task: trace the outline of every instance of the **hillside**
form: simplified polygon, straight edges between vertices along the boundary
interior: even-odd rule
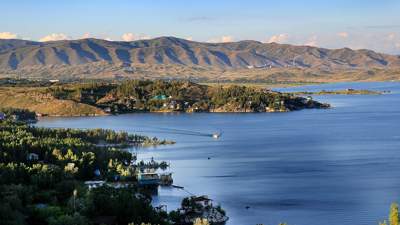
[[[51,85],[36,87],[15,87],[6,86],[0,87],[0,108],[14,108],[25,109],[49,116],[69,116],[102,115],[110,113],[157,112],[278,112],[284,112],[312,108],[328,108],[329,105],[289,94],[270,91],[265,89],[240,86],[208,86],[184,81],[171,81],[129,80],[117,84],[104,82],[55,85]]]
[[[333,79],[325,77],[331,74],[359,73],[363,75],[357,80],[384,80],[389,78],[383,74],[388,71],[397,79],[399,79],[400,57],[392,55],[378,53],[370,50],[353,50],[348,48],[338,49],[329,49],[306,46],[297,46],[273,43],[263,43],[255,41],[244,41],[228,43],[202,43],[171,37],[162,37],[149,40],[143,40],[128,42],[109,41],[97,39],[88,39],[45,42],[37,42],[21,40],[0,40],[0,76],[8,76],[69,79],[78,78],[113,78],[117,77],[140,78],[190,78],[216,80],[221,78],[228,79],[242,79],[287,80],[282,73],[294,74],[294,80],[316,80],[317,78],[307,77],[306,74],[322,75],[322,80]],[[343,79],[351,79],[351,75]],[[251,74],[256,73],[258,77]],[[371,75],[372,70],[375,74]]]
[[[66,100],[58,99],[51,95],[44,92],[44,90],[40,88],[6,88],[2,87],[0,90],[0,102],[1,108],[12,108],[27,109],[35,112],[39,114],[55,116],[84,116],[105,115],[106,113],[102,110],[90,105],[84,104],[70,100]]]

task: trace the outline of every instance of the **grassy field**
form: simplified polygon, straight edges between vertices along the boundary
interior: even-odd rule
[[[43,88],[14,88],[2,87],[0,90],[0,106],[3,108],[16,108],[27,109],[34,112],[45,115],[58,116],[73,116],[100,115],[106,115],[102,110],[90,105],[79,103],[69,100],[60,100],[46,94],[42,92]]]
[[[273,83],[269,82],[237,82],[233,81],[231,82],[203,82],[199,84],[201,84],[211,86],[229,86],[234,85],[250,87],[261,88],[266,88],[268,89],[275,88],[292,87],[308,85],[312,85],[325,84],[325,82],[277,82]]]

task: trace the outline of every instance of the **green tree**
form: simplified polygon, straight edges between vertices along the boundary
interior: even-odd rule
[[[52,217],[48,220],[48,224],[51,225],[87,225],[88,223],[87,219],[77,213],[71,216],[69,215],[62,215],[58,217]]]
[[[392,203],[390,211],[389,219],[390,223],[390,225],[399,225],[399,218],[398,205],[396,203]]]

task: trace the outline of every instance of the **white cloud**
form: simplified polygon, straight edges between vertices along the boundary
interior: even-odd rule
[[[235,39],[231,36],[223,36],[221,39],[222,42],[224,43],[229,42],[233,42],[234,40]]]
[[[139,40],[150,39],[151,37],[147,35],[138,35],[131,33],[126,33],[122,35],[121,38],[124,41],[130,42],[131,41]]]
[[[349,36],[350,35],[346,32],[339,32],[337,35],[342,38],[348,38]]]
[[[90,37],[92,37],[90,33],[86,32],[88,33],[86,33],[82,35],[82,39],[92,38]]]
[[[311,37],[310,37],[304,45],[309,46],[317,46],[318,42],[317,39],[319,38],[315,35]]]
[[[267,43],[283,43],[287,41],[289,37],[289,35],[287,34],[277,34],[279,35],[274,35],[270,37],[267,41]]]
[[[218,38],[214,38],[207,41],[207,42],[214,43],[223,43],[232,42],[234,41],[234,37],[232,36],[230,36],[226,35],[228,36],[223,36]]]
[[[395,44],[396,48],[399,48],[400,50],[400,42],[399,42]]]
[[[186,40],[192,41],[193,39],[193,37],[187,37]]]
[[[62,33],[54,33],[49,35],[48,35],[39,39],[40,42],[54,41],[65,40],[71,39],[70,37]]]
[[[0,39],[15,39],[19,36],[18,35],[10,32],[0,32]]]
[[[123,34],[121,38],[122,38],[123,41],[128,41],[126,42],[137,40],[136,37],[137,39],[136,35],[135,35],[132,33],[126,33],[124,34]]]

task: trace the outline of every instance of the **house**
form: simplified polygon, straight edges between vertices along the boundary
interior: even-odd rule
[[[107,113],[111,113],[112,111],[110,107],[107,107],[103,110]]]
[[[107,182],[103,181],[85,181],[84,183],[89,189],[90,190],[94,188],[97,188],[102,186]]]
[[[138,184],[141,186],[158,186],[159,182],[160,182],[160,178],[158,174],[152,171],[144,171],[146,172],[139,171],[137,175]]]
[[[27,160],[30,161],[35,161],[39,160],[39,155],[34,153],[29,153],[27,157]]]
[[[174,100],[172,100],[169,105],[170,110],[171,109],[175,109],[177,105],[177,102]]]
[[[6,115],[2,112],[0,112],[0,120],[4,120],[6,117]]]
[[[210,205],[212,201],[208,196],[204,195],[202,196],[197,196],[193,197],[193,199],[197,204],[201,204],[204,208],[205,207]]]
[[[154,100],[166,100],[167,98],[167,96],[165,95],[157,95],[152,98]]]

